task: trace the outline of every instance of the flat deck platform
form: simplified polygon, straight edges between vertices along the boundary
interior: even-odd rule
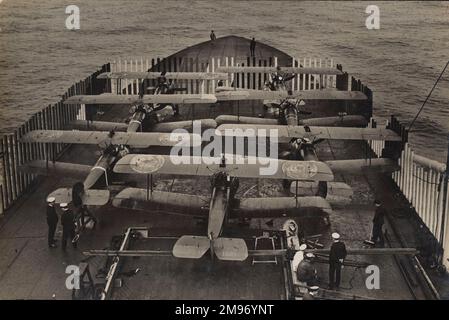
[[[37,185],[0,219],[0,299],[71,299],[71,291],[65,287],[66,275],[65,270],[68,265],[77,265],[86,258],[81,251],[92,249],[103,249],[109,247],[112,237],[123,234],[128,227],[148,227],[151,236],[158,235],[177,237],[186,234],[203,234],[206,227],[193,218],[153,212],[140,212],[115,208],[109,205],[93,210],[100,221],[95,230],[89,230],[82,234],[77,250],[68,247],[65,253],[60,248],[48,249],[47,244],[46,205],[45,200],[48,194],[59,187],[71,187],[76,181],[67,177],[55,177],[42,177]],[[212,266],[210,258],[206,256],[199,260],[189,260],[164,257],[126,258],[122,269],[123,287],[114,290],[112,299],[282,299],[286,297],[281,265],[251,265],[251,258],[241,263],[216,261]],[[306,235],[323,234],[319,241],[329,248],[331,232],[338,231],[348,248],[361,248],[365,239],[369,237],[374,208],[372,204],[375,197],[383,199],[388,208],[397,208],[395,187],[382,175],[365,175],[361,176],[336,176],[336,181],[344,181],[354,189],[354,199],[351,205],[335,209],[330,216],[331,227],[325,226],[320,219],[297,219]],[[378,299],[414,299],[392,256],[349,256],[350,259],[378,265],[381,271],[380,290],[368,290],[365,285],[365,270],[345,267],[342,274],[341,292],[348,296],[355,295]],[[219,38],[214,44],[207,42],[184,50],[174,55],[207,60],[211,56],[247,56],[249,52],[249,40],[238,37]],[[221,114],[235,114],[239,109],[241,115],[258,115],[261,102],[255,101],[250,104],[238,103],[223,105],[187,107],[181,110],[182,119],[201,118],[214,118]],[[365,143],[359,142],[325,141],[318,146],[318,155],[321,160],[363,158],[365,154]],[[155,177],[156,188],[160,189],[207,195],[210,191],[208,178],[185,179]],[[263,197],[287,194],[280,181],[241,180],[237,196]],[[59,161],[73,162],[93,165],[98,156],[98,148],[91,146],[72,146]],[[229,227],[225,231],[238,235],[261,235],[261,229],[269,228],[264,219],[253,219],[248,227]],[[256,57],[278,56],[280,66],[291,64],[291,57],[271,47],[258,44],[256,48]],[[122,121],[128,113],[128,108],[103,108],[105,115],[101,120],[108,121]],[[148,240],[136,243],[134,249],[159,248],[166,251],[173,244],[173,240],[159,241]],[[105,258],[97,257],[88,259],[94,276],[103,267]],[[327,264],[320,264],[318,270],[322,288],[327,286]],[[321,116],[317,110],[318,105],[308,103],[305,110],[314,112],[313,117]],[[285,219],[276,219],[273,227],[279,227]],[[132,276],[126,276],[127,272],[140,268],[139,272]],[[332,115],[338,113],[331,102],[324,107],[332,107]],[[56,237],[61,238],[61,227],[58,226]],[[393,242],[391,246],[400,246]]]
[[[128,227],[143,226],[150,228],[150,234],[176,237],[186,234],[203,234],[206,227],[193,218],[152,212],[148,213],[114,208],[110,205],[94,210],[100,222],[96,229],[87,231],[82,235],[77,251],[68,246],[66,254],[59,249],[48,249],[46,240],[45,197],[54,189],[62,186],[71,187],[76,180],[64,177],[46,177],[1,220],[0,235],[0,299],[52,299],[71,299],[71,291],[65,288],[65,269],[68,264],[79,264],[85,257],[81,252],[90,249],[102,249],[108,247],[112,237],[122,234]],[[169,257],[126,258],[122,272],[140,268],[140,272],[130,277],[123,276],[124,286],[114,290],[113,299],[285,299],[285,290],[281,265],[251,265],[251,258],[241,263],[216,261],[212,266],[209,256],[205,257],[194,261]],[[386,183],[383,175],[365,175],[361,176],[337,176],[335,181],[344,181],[354,189],[354,199],[351,205],[335,209],[330,216],[331,226],[327,227],[318,219],[298,219],[306,235],[323,234],[320,240],[327,248],[330,244],[330,234],[338,230],[348,248],[361,248],[363,240],[369,237],[374,208],[372,204],[375,197],[394,194],[393,186]],[[381,270],[381,290],[367,290],[365,284],[366,275],[364,270],[347,267],[343,271],[342,292],[367,297],[385,299],[413,299],[392,256],[365,256],[349,258],[378,265]],[[359,142],[326,141],[319,145],[318,154],[321,160],[359,158],[365,155],[363,144]],[[209,180],[205,178],[185,179],[167,179],[159,176],[155,181],[157,189],[179,191],[195,194],[209,194]],[[264,196],[287,195],[280,181],[242,179],[237,196]],[[73,146],[59,161],[93,164],[98,156],[94,153],[97,147]],[[234,234],[246,234],[261,235],[260,228],[268,228],[264,219],[253,219],[245,231],[232,227],[225,229]],[[227,106],[215,106],[212,110],[196,108],[195,114],[199,118],[221,114]],[[106,258],[97,257],[89,259],[94,276],[103,265]],[[327,265],[321,264],[318,268],[323,287],[327,287]],[[117,120],[124,114],[105,112],[109,121]],[[159,242],[161,250],[168,250],[174,241]],[[154,243],[138,243],[140,249],[158,245]],[[182,112],[185,119],[193,112],[187,107]],[[285,218],[276,220],[273,226],[280,226]],[[61,235],[60,225],[56,237]]]

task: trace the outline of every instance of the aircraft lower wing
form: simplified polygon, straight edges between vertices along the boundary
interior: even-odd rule
[[[111,133],[107,131],[75,131],[53,130],[33,130],[22,137],[21,142],[56,143],[81,144],[102,144],[106,146],[111,144],[116,145],[127,145],[138,148],[145,148],[151,146],[163,146],[186,145],[190,143],[197,145],[201,145],[201,136],[196,134],[178,133],[133,132],[115,132]]]
[[[228,79],[228,73],[217,73],[195,72],[167,72],[163,75],[166,79],[185,80],[224,80]],[[106,72],[101,74],[97,76],[97,79],[126,79],[130,80],[137,79],[156,79],[162,76],[162,72],[141,72],[130,71],[126,72]]]
[[[290,185],[290,190],[291,194],[295,195],[304,196],[315,196],[320,195],[319,193],[320,191],[325,193],[325,196],[321,194],[325,199],[332,206],[337,206],[346,205],[352,202],[353,191],[351,187],[345,183],[341,182],[325,182],[325,190],[320,190],[320,182],[314,181],[295,181]]]
[[[149,211],[162,211],[171,213],[203,217],[207,217],[210,198],[208,197],[161,191],[156,191],[150,192],[145,189],[135,188],[127,188],[123,190],[113,198],[112,205],[116,207],[138,210]]]
[[[278,122],[279,123],[277,119],[261,118],[255,117],[237,116],[231,115],[221,115],[215,118],[217,125],[228,124],[246,123],[249,124],[272,125],[278,125]]]
[[[127,131],[128,125],[125,123],[112,122],[102,121],[92,121],[88,122],[85,120],[75,120],[68,125],[68,128],[72,130],[76,129],[77,130],[82,130],[105,131],[123,131],[123,132]]]
[[[313,100],[349,100],[353,101],[360,100],[366,100],[367,96],[363,93],[359,91],[341,91],[333,89],[325,90],[293,91],[295,92],[279,91],[258,90],[246,89],[237,89],[239,90],[217,92],[215,95],[218,101],[224,101],[235,100],[239,91],[242,96],[241,100],[277,100],[290,99]]]
[[[294,138],[324,139],[343,140],[367,140],[400,141],[403,139],[392,130],[383,128],[359,128],[337,127],[292,126],[278,125],[235,124],[223,124],[218,127],[217,131],[224,135],[239,136],[256,136],[261,129],[264,133],[264,135],[268,135],[269,132],[276,132],[279,142],[288,143]]]
[[[98,190],[90,189],[84,191],[82,198],[82,202],[84,205],[99,206],[103,206],[109,201],[110,193],[108,190]],[[72,202],[72,189],[66,188],[59,188],[47,196],[50,197],[54,197],[56,203],[68,203]]]
[[[341,126],[350,127],[366,127],[367,121],[364,116],[358,115],[343,115],[345,116],[326,117],[316,118],[312,118],[299,120],[299,125],[318,126],[338,126],[343,127]]]
[[[137,95],[120,95],[108,93],[97,95],[77,95],[67,98],[64,102],[64,104],[97,104],[126,105],[142,103],[149,104],[164,104],[168,103],[175,104],[208,104],[217,102],[217,98],[212,94],[167,94],[145,95],[141,97]]]
[[[70,163],[45,161],[46,160],[34,160],[22,165],[18,168],[21,172],[30,174],[34,174],[46,176],[54,176],[65,177],[67,176],[79,179],[83,179],[91,172],[92,166],[88,165],[74,164]]]
[[[320,197],[313,196],[311,197],[280,197],[258,198],[248,198],[236,199],[230,215],[231,218],[265,218],[288,217],[315,217],[326,216],[333,211],[328,201]]]
[[[374,158],[372,159],[363,159],[341,160],[335,160],[325,161],[329,166],[334,173],[343,174],[355,174],[353,175],[368,173],[391,173],[401,169],[397,162],[391,159],[385,158]]]
[[[315,196],[319,190],[319,181],[296,181],[291,184],[290,189],[290,193],[294,194],[298,193],[298,195],[303,196]],[[349,198],[353,196],[353,191],[351,187],[347,184],[342,182],[326,182],[326,194],[331,196],[342,197],[347,197]]]
[[[333,181],[333,174],[329,168],[325,163],[317,161],[298,161],[282,160],[270,158],[245,158],[237,155],[225,154],[226,165],[221,167],[222,157],[204,157],[196,156],[192,157],[184,156],[153,155],[143,154],[129,154],[120,159],[115,165],[113,171],[117,173],[160,174],[193,175],[210,176],[218,172],[225,172],[231,176],[245,178],[289,179],[290,180],[308,180],[329,181]]]

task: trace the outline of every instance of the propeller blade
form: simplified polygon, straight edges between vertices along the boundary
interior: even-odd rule
[[[316,139],[311,143],[314,145],[318,144],[324,141],[326,139],[320,138]]]
[[[293,75],[286,77],[282,80],[285,82],[290,81],[294,78],[295,78],[296,75],[294,73]]]

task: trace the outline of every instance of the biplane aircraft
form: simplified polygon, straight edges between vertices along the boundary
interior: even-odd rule
[[[116,161],[130,152],[131,148],[145,149],[151,146],[164,146],[168,147],[176,145],[196,146],[201,144],[201,138],[199,135],[184,133],[170,134],[172,133],[134,132],[81,131],[47,130],[33,130],[22,137],[21,142],[28,143],[34,142],[41,143],[93,144],[98,145],[103,148],[103,153],[93,166],[60,162],[50,162],[43,160],[38,160],[32,161],[22,166],[20,170],[31,173],[47,175],[70,175],[78,178],[85,177],[83,184],[84,189],[82,201],[83,205],[96,205],[100,206],[106,204],[109,200],[109,190],[95,190],[91,189],[102,175],[105,175],[106,185],[108,185],[108,172]],[[60,188],[49,195],[56,198],[56,203],[71,202],[72,198],[72,190],[67,188]]]
[[[182,128],[192,131],[192,121],[160,122],[161,115],[167,115],[167,109],[173,109],[174,113],[173,116],[176,116],[178,112],[178,104],[215,103],[217,99],[210,95],[195,95],[177,94],[176,91],[185,91],[187,88],[176,87],[173,82],[170,82],[166,79],[210,79],[219,78],[218,76],[199,73],[186,72],[182,73],[130,72],[122,72],[112,73],[110,72],[101,74],[96,78],[103,79],[115,79],[120,82],[123,79],[141,79],[138,95],[119,95],[108,93],[96,96],[91,95],[85,96],[73,96],[66,99],[65,104],[84,104],[93,105],[97,104],[116,105],[131,105],[130,110],[132,114],[128,124],[99,121],[94,121],[86,123],[83,121],[77,121],[73,124],[76,128],[83,129],[87,127],[93,127],[99,130],[109,130],[135,132],[139,130],[142,131],[165,132],[170,132],[178,128]],[[212,119],[201,119],[202,128],[206,129],[216,127],[216,122]],[[149,79],[157,79],[157,85],[154,87],[146,87],[146,81]],[[154,90],[152,95],[145,95],[148,89]]]
[[[340,113],[336,116],[328,117],[301,119],[299,115],[307,115],[311,114],[300,109],[305,105],[305,100],[350,100],[354,101],[367,99],[366,95],[361,92],[356,91],[352,92],[331,89],[307,91],[298,91],[292,92],[287,90],[286,82],[291,80],[298,74],[334,75],[343,73],[335,68],[313,68],[291,67],[222,67],[217,69],[219,72],[238,73],[271,73],[270,79],[265,82],[263,90],[253,90],[241,89],[230,87],[221,87],[217,88],[218,92],[242,90],[240,91],[246,91],[251,95],[257,95],[264,100],[264,105],[267,111],[270,110],[276,118],[245,117],[229,115],[221,115],[215,119],[218,125],[223,124],[238,123],[274,125],[278,124],[283,125],[336,126],[365,126],[367,122],[363,116],[359,115],[348,115],[345,113]]]
[[[180,163],[165,155],[133,154],[128,154],[115,164],[113,171],[122,174],[137,174],[146,175],[161,174],[201,176],[211,177],[211,193],[210,197],[152,190],[152,183],[145,188],[126,188],[114,197],[112,202],[114,206],[140,210],[154,211],[204,217],[208,217],[207,236],[185,235],[178,239],[173,248],[173,256],[181,258],[200,258],[209,250],[221,260],[228,260],[241,261],[247,259],[248,253],[246,242],[242,239],[220,237],[227,218],[295,217],[308,215],[321,216],[327,216],[332,209],[326,200],[318,196],[304,197],[234,198],[239,185],[239,178],[261,178],[260,171],[263,162],[258,158],[253,161],[238,161],[237,155],[226,154],[219,157],[202,157],[198,160],[194,157],[180,156],[187,160]],[[268,160],[277,163],[275,174],[262,176],[269,179],[310,180],[333,181],[333,175],[329,167],[324,162],[310,161],[298,161],[280,160],[272,158]]]
[[[216,134],[227,136],[242,136],[240,137],[257,136],[261,131],[264,135],[271,130],[276,130],[279,143],[287,143],[290,149],[279,154],[279,158],[288,160],[303,161],[319,161],[315,148],[317,144],[327,139],[332,140],[368,140],[401,141],[401,137],[391,130],[383,128],[358,128],[336,127],[291,126],[285,125],[232,124],[224,124],[217,127]],[[334,173],[343,174],[360,174],[368,172],[392,172],[398,170],[396,162],[387,158],[369,159],[331,160],[325,162],[331,169]],[[289,181],[285,181],[284,187],[291,187],[291,193],[297,193],[299,188],[302,194],[312,194],[321,196],[325,199],[328,194],[341,198],[346,198],[352,196],[352,189],[347,184],[339,182],[311,181],[302,181],[292,185]]]
[[[165,80],[159,80],[154,94],[144,97],[145,84],[142,80],[139,95],[132,97],[123,95],[107,94],[100,95],[98,99],[94,96],[88,96],[87,103],[94,104],[131,105],[131,110],[133,114],[129,123],[120,123],[95,121],[89,124],[88,128],[94,128],[102,131],[67,131],[45,130],[32,131],[22,138],[22,142],[97,144],[102,150],[102,154],[93,167],[85,165],[57,162],[51,162],[38,160],[27,163],[20,168],[22,171],[47,175],[69,174],[75,177],[84,179],[83,185],[84,189],[83,200],[84,205],[104,205],[109,199],[109,192],[105,190],[89,190],[99,179],[104,174],[108,186],[108,172],[112,165],[121,157],[130,152],[130,148],[146,148],[150,146],[174,146],[178,141],[170,141],[170,133],[177,128],[191,129],[193,121],[181,121],[158,123],[157,118],[157,113],[167,107],[178,103],[187,104],[193,103],[197,104],[215,102],[216,98],[205,95],[186,95],[174,94],[176,87],[168,87]],[[70,202],[72,190],[61,187],[51,194],[58,203],[65,202]],[[212,119],[199,120],[203,129],[215,128],[217,123]],[[65,100],[64,104],[84,104],[83,96],[75,96]],[[163,77],[186,78],[198,76],[193,74],[175,76],[158,73],[159,78]],[[147,123],[146,129],[157,132],[135,133]],[[196,138],[178,135],[182,140],[187,138],[201,142],[201,137]],[[86,128],[78,122],[74,127]]]

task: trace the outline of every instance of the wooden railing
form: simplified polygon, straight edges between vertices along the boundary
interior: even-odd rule
[[[201,61],[191,58],[184,59],[174,57],[163,59],[160,58],[152,59],[141,57],[137,59],[121,59],[111,62],[111,71],[115,72],[134,71],[142,72],[150,70],[155,71],[177,72],[181,71],[186,72],[215,72],[219,67],[248,66],[278,66],[278,61],[277,57],[271,57],[264,59],[257,59],[254,57],[237,57],[211,58],[207,61]],[[329,75],[299,74],[292,81],[288,83],[288,89],[296,91],[303,90],[317,90],[336,87],[337,79],[336,75]],[[230,86],[235,81],[236,87],[240,88],[255,89],[259,89],[263,87],[264,83],[269,77],[270,73],[234,73],[229,75],[229,79],[223,81],[223,86]],[[177,80],[177,86],[187,88],[186,93],[192,94],[203,93],[214,93],[217,85],[217,80]],[[120,94],[137,94],[141,83],[142,79],[113,81],[112,86],[112,92]],[[290,66],[296,66],[324,68],[336,67],[334,63],[333,59],[327,59],[309,58],[297,59],[293,58]],[[156,85],[154,79],[147,82],[152,86]]]
[[[306,74],[298,74],[292,81],[291,85],[291,89],[295,91],[306,90],[317,90],[329,88],[336,88],[336,75],[328,75]],[[303,58],[293,58],[292,62],[292,66],[296,67],[300,66],[306,68],[336,68],[333,58],[310,58],[305,57]]]
[[[27,174],[19,172],[18,167],[27,162],[34,160],[47,160],[51,161],[61,156],[68,146],[60,143],[50,145],[39,143],[21,143],[20,138],[31,130],[44,129],[62,129],[72,121],[83,117],[82,113],[78,111],[85,106],[73,105],[64,105],[62,102],[68,97],[78,94],[97,94],[104,91],[109,86],[108,81],[102,80],[97,80],[96,77],[99,73],[109,71],[109,64],[101,66],[101,69],[92,74],[85,79],[78,82],[70,87],[59,102],[53,105],[49,105],[42,110],[36,113],[21,126],[12,132],[2,134],[0,140],[0,214],[4,213],[10,207],[33,185],[37,177],[33,174]]]
[[[400,165],[400,170],[392,174],[392,178],[413,209],[424,224],[433,235],[443,250],[443,256],[442,261],[448,269],[449,265],[448,259],[449,255],[449,200],[444,204],[444,198],[449,199],[449,184],[445,196],[444,191],[444,177],[446,169],[446,165],[423,156],[417,155],[412,149],[408,143],[405,143],[397,163]],[[382,156],[385,145],[385,141],[369,141],[368,143],[373,151],[378,157]],[[378,125],[372,118],[368,127],[386,127],[391,123],[388,121],[383,125]]]

